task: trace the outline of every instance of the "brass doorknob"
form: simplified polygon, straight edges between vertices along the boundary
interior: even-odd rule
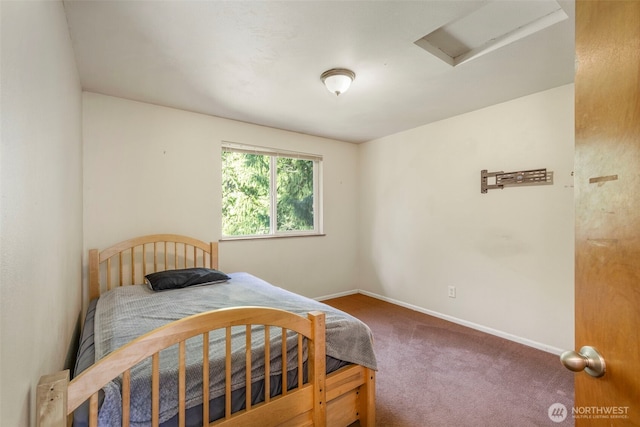
[[[594,377],[600,377],[604,375],[606,370],[605,360],[594,347],[588,346],[583,346],[579,352],[571,351],[566,351],[560,355],[560,359],[563,365],[568,369],[575,372],[579,372],[583,370],[588,374]]]

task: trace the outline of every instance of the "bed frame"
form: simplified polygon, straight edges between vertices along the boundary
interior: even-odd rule
[[[158,351],[176,344],[180,345],[179,374],[179,423],[184,426],[184,340],[201,334],[208,342],[208,332],[218,329],[226,329],[228,334],[232,326],[246,325],[248,349],[246,361],[249,373],[251,360],[251,325],[269,325],[297,332],[299,344],[303,336],[309,339],[308,382],[278,396],[266,395],[263,403],[252,405],[249,397],[244,410],[230,415],[230,398],[226,399],[225,418],[214,422],[211,426],[241,425],[272,426],[347,426],[359,420],[359,426],[373,427],[375,423],[375,371],[359,365],[349,365],[329,374],[325,374],[325,334],[324,313],[310,312],[307,318],[278,309],[251,307],[239,307],[198,314],[169,324],[148,333],[108,355],[69,382],[69,370],[41,377],[36,395],[37,407],[36,419],[38,427],[60,427],[69,425],[72,412],[87,399],[90,403],[90,426],[97,426],[98,391],[109,382],[123,373],[123,419],[128,423],[128,388],[129,368],[148,357],[152,357],[152,365],[157,365]],[[189,267],[218,268],[218,242],[207,243],[189,237],[171,234],[157,234],[130,239],[100,251],[93,249],[89,251],[89,295],[91,300],[112,287],[141,283],[144,275],[154,272]],[[152,407],[153,425],[158,425],[158,371],[154,367],[152,386],[155,392]],[[208,365],[208,346],[203,346],[202,364]],[[203,386],[204,401],[208,401],[208,386]],[[246,388],[250,392],[251,382],[248,377]],[[203,373],[203,384],[208,384],[208,378]],[[227,388],[231,384],[227,369]],[[203,419],[208,420],[208,412],[203,412]],[[226,350],[229,361],[230,344]],[[208,411],[208,405],[203,405],[203,411]],[[269,357],[267,348],[265,358]]]

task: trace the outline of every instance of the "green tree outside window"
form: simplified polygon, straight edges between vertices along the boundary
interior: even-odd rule
[[[317,231],[316,211],[317,187],[317,160],[289,157],[282,155],[257,154],[223,148],[222,157],[222,232],[223,236],[254,236]]]

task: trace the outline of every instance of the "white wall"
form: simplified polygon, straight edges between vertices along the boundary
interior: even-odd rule
[[[85,93],[83,97],[84,183],[84,252],[91,248],[102,248],[134,236],[166,232],[190,235],[206,241],[219,239],[221,235],[221,141],[227,141],[286,149],[324,155],[324,230],[327,236],[270,239],[222,242],[220,248],[220,267],[224,272],[247,271],[285,288],[310,297],[315,297],[354,289],[357,255],[357,145],[300,134],[92,93]]]
[[[573,84],[487,108],[366,143],[360,147],[361,179],[360,260],[362,273],[358,287],[370,292],[465,322],[471,323],[552,351],[573,348],[574,224],[572,171],[574,138]],[[480,171],[516,171],[545,168],[555,173],[555,185],[490,190],[488,194],[480,194]],[[457,287],[457,299],[447,298],[447,286]]]
[[[0,239],[0,346],[0,425],[14,427],[35,426],[35,390],[40,376],[63,368],[81,306],[82,197],[81,130],[81,91],[62,3],[49,1],[1,1],[0,5],[2,70],[0,182],[1,206]]]

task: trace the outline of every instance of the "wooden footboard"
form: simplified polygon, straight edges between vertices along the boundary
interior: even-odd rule
[[[225,418],[211,424],[218,426],[235,425],[250,426],[285,425],[295,419],[295,425],[326,426],[325,345],[324,313],[317,312],[309,313],[308,319],[289,312],[270,308],[250,307],[241,307],[204,313],[176,321],[142,336],[110,354],[69,382],[67,372],[42,377],[38,389],[37,425],[43,427],[61,427],[67,425],[67,416],[88,399],[90,403],[90,426],[97,426],[98,392],[110,381],[122,374],[122,402],[123,426],[128,426],[130,409],[130,371],[133,366],[151,356],[152,362],[152,425],[159,425],[159,352],[177,344],[179,348],[179,372],[178,377],[179,425],[185,425],[185,340],[202,335],[204,341],[202,360],[203,401],[209,402],[209,365],[208,351],[209,333],[214,330],[226,329],[226,386]],[[281,395],[270,396],[268,380],[270,375],[269,363],[265,362],[265,402],[253,405],[251,401],[252,375],[247,375],[245,386],[247,397],[244,410],[231,414],[231,327],[246,326],[246,372],[251,373],[251,327],[255,325],[266,325],[283,328],[283,332],[294,331],[298,334],[298,372],[303,372],[302,349],[302,336],[308,339],[307,382],[303,384],[303,376],[299,374],[297,388],[287,391],[285,386]],[[203,419],[209,420],[209,405],[203,405]],[[286,363],[283,367],[283,384],[287,384]],[[269,328],[264,328],[265,342],[269,342]],[[265,346],[265,361],[270,361],[269,349]],[[283,350],[286,355],[286,339]]]

